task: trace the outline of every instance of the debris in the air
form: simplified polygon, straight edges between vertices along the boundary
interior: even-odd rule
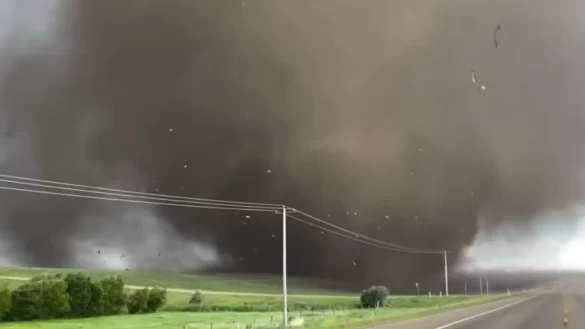
[[[330,214],[328,214],[327,217],[330,217]]]
[[[98,249],[97,254],[100,254],[102,252],[99,250]]]
[[[499,43],[497,39],[497,32],[502,29],[500,24],[497,24],[496,28],[494,30],[493,38],[495,49],[499,48]]]
[[[354,211],[354,215],[357,215],[359,213],[355,212]]]
[[[268,168],[267,173],[271,173],[271,170],[269,169]]]
[[[184,165],[185,170],[188,166],[189,165]]]
[[[120,258],[121,259],[125,257],[125,255],[121,255]]]
[[[160,190],[158,189],[154,190],[157,192]]]
[[[272,234],[272,238],[275,238],[275,236],[276,235]]]
[[[417,220],[418,220],[419,217],[418,216],[414,216],[414,219]]]
[[[477,84],[476,78],[476,74],[475,70],[471,70],[471,74],[472,82],[479,90],[484,91],[486,90],[486,88],[485,86],[478,83]]]
[[[158,253],[158,257],[161,257],[161,253]]]
[[[352,262],[355,267],[357,265],[355,261]]]
[[[180,189],[184,189],[184,187],[182,186],[180,186]]]
[[[475,194],[472,192],[470,192],[470,196],[473,196]]]
[[[173,132],[175,130],[173,128],[169,128],[169,132]]]
[[[125,268],[125,271],[129,271],[129,269],[127,268]]]
[[[324,231],[321,231],[321,235],[324,235],[325,234]]]
[[[346,215],[349,215],[349,212],[346,212]]]
[[[246,215],[245,217],[246,219],[250,219],[252,217],[250,215]]]
[[[242,261],[245,259],[242,257],[239,259]]]
[[[388,219],[391,217],[387,215],[386,216],[385,214],[385,218]]]

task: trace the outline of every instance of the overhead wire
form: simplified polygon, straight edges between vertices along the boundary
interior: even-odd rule
[[[285,208],[310,219],[345,233],[336,234],[367,244],[402,252],[411,253],[427,254],[432,253],[436,254],[446,252],[443,251],[424,249],[405,246],[380,240],[352,231],[318,218],[303,211],[294,208],[276,204],[245,202],[187,197],[172,195],[141,192],[121,189],[117,189],[39,179],[12,175],[0,174],[0,177],[11,178],[7,179],[0,178],[0,182],[47,188],[58,189],[78,192],[91,193],[116,197],[116,198],[82,194],[37,190],[6,186],[0,186],[0,190],[6,190],[71,197],[109,201],[156,205],[206,209],[250,211],[259,212],[278,212]],[[331,232],[335,231],[291,216],[287,210],[287,215],[296,220],[315,227]],[[136,198],[144,200],[122,199],[118,197]]]
[[[361,240],[357,237],[347,234],[338,232],[333,230],[310,222],[289,214],[287,214],[287,218],[291,218],[297,221],[310,226],[321,229],[321,230],[352,240],[368,245],[383,249],[405,253],[420,254],[435,254],[440,252],[429,251],[429,252],[422,251],[408,250],[400,249],[395,247],[391,247],[384,244],[379,244],[365,240]]]
[[[315,221],[319,222],[323,224],[341,231],[361,237],[366,240],[376,243],[382,244],[390,247],[400,249],[406,252],[429,253],[444,253],[445,251],[434,250],[418,248],[410,247],[384,241],[377,239],[364,235],[358,233],[344,228],[340,226],[333,224],[304,212],[297,209],[291,208],[295,210],[295,212],[303,215]]]
[[[107,188],[88,185],[69,183],[59,181],[38,179],[14,175],[0,174],[0,178],[14,179],[33,182],[53,184],[61,186],[83,188],[109,192],[116,192],[134,194],[143,196],[164,197],[183,200],[218,203],[242,205],[267,206],[282,208],[282,205],[278,204],[247,202],[224,200],[188,197],[172,195],[152,193],[142,192],[120,189]]]

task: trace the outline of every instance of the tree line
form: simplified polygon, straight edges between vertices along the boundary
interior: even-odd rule
[[[38,276],[33,278],[26,283],[14,289],[10,289],[6,286],[0,287],[0,321],[24,321],[49,319],[82,318],[121,314],[153,313],[165,305],[167,298],[166,289],[156,288],[147,288],[131,291],[126,291],[124,282],[121,276],[111,276],[98,281],[93,281],[88,275],[81,273],[70,273],[66,275],[59,274]]]

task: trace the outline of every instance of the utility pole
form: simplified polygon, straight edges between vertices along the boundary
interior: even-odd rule
[[[282,234],[283,232],[282,241],[282,247],[283,251],[282,260],[282,266],[283,296],[283,328],[286,328],[288,324],[287,296],[287,240],[286,223],[286,219],[287,215],[285,205],[282,208]]]
[[[480,275],[479,279],[480,291],[480,295],[483,296],[483,287],[482,282],[482,278]]]
[[[489,279],[486,278],[486,294],[488,297],[490,293],[489,290]]]
[[[465,281],[464,284],[464,293],[467,297],[468,292],[467,294],[467,281]]]
[[[449,297],[449,291],[448,272],[448,263],[447,256],[447,252],[445,249],[444,254],[444,262],[445,280],[445,296]]]

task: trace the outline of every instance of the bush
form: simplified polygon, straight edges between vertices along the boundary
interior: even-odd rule
[[[85,314],[87,317],[98,316],[102,315],[103,311],[103,290],[101,286],[101,283],[91,282],[90,287],[91,296]]]
[[[201,305],[204,299],[204,298],[203,294],[199,291],[195,291],[195,292],[191,297],[189,301],[189,304],[194,305]]]
[[[389,294],[389,290],[383,286],[373,286],[364,290],[363,290],[360,297],[360,301],[361,307],[366,308],[371,308],[382,307],[385,305],[387,298]]]
[[[37,278],[13,291],[12,296],[12,306],[10,310],[11,318],[17,321],[39,319],[47,319],[62,318],[70,312],[69,296],[67,293],[67,286],[65,281],[55,276],[51,277],[48,276],[44,278]]]
[[[92,297],[92,284],[90,276],[80,273],[70,273],[65,277],[65,281],[67,284],[67,292],[70,297],[70,316],[77,317],[87,316],[87,310]]]
[[[11,293],[7,286],[2,286],[4,287],[0,287],[0,321],[2,321],[7,315],[11,308],[12,304],[12,298]]]
[[[146,312],[147,308],[147,304],[149,299],[149,288],[143,288],[145,289],[136,290],[131,294],[127,298],[127,308],[129,314],[134,314]]]
[[[124,293],[124,282],[120,276],[112,276],[107,278],[100,281],[100,285],[102,290],[102,315],[112,315],[119,314],[126,305],[126,297]]]
[[[152,288],[149,293],[149,297],[147,303],[147,309],[146,311],[150,313],[154,313],[167,303],[167,293],[166,289],[156,288]]]

